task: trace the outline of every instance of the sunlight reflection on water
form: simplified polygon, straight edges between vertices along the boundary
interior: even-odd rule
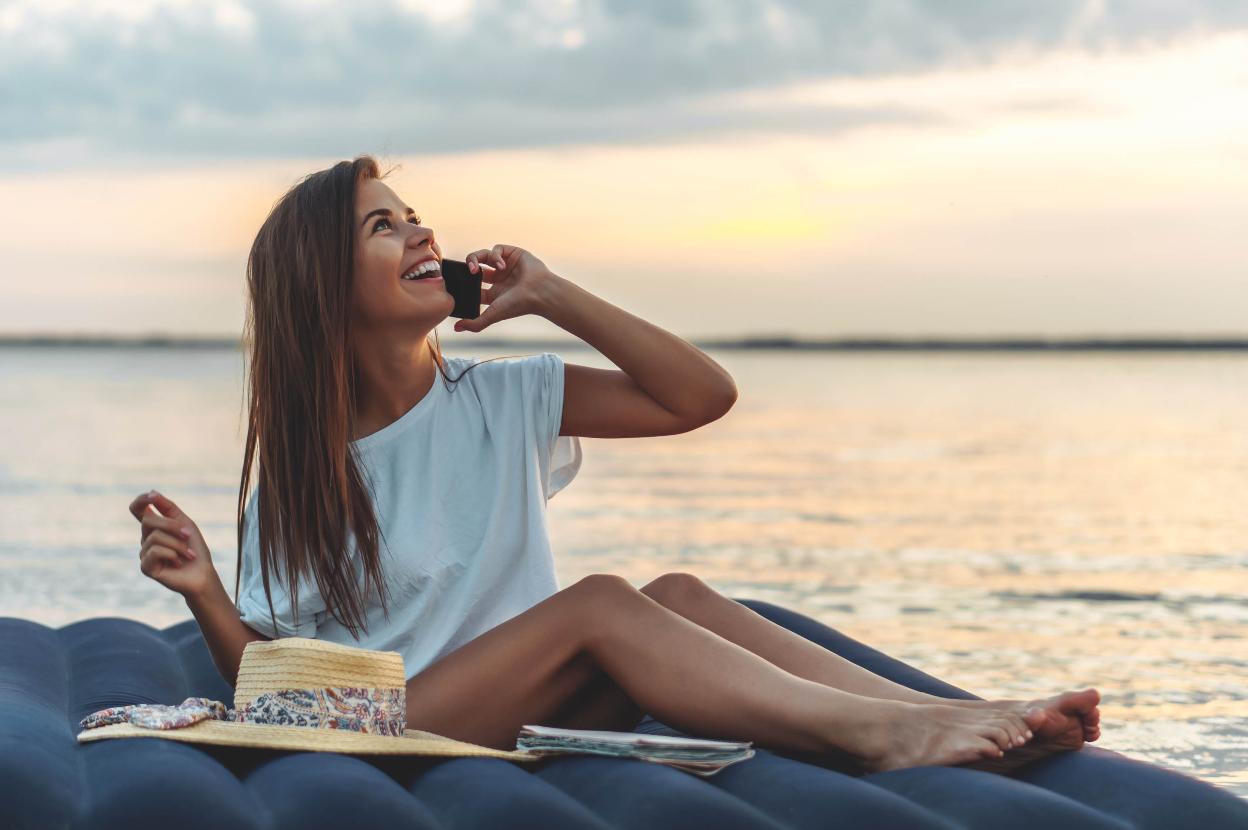
[[[619,573],[638,586],[668,570],[692,571],[729,596],[763,599],[793,608],[914,666],[984,697],[1022,697],[1093,685],[1103,693],[1101,746],[1187,773],[1248,797],[1248,410],[1248,357],[1235,354],[872,354],[711,351],[735,377],[741,397],[726,418],[687,434],[646,439],[582,439],[586,459],[577,480],[550,502],[551,528],[563,586],[591,572]],[[198,521],[229,591],[234,583],[234,503],[241,460],[241,356],[225,351],[44,349],[0,349],[0,539],[0,599],[6,614],[58,625],[101,614],[126,616],[162,626],[188,618],[184,602],[138,572],[138,528],[125,506],[138,493],[155,486],[175,498]],[[597,352],[570,348],[560,353],[569,362],[611,368]],[[485,358],[514,351],[446,349]]]

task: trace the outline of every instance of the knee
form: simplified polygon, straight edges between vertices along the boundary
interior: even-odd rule
[[[574,591],[578,597],[591,604],[610,603],[622,598],[634,600],[639,592],[627,580],[618,575],[602,573],[596,573],[581,578],[573,587]]]
[[[693,574],[682,572],[672,572],[661,575],[639,590],[661,604],[670,607],[695,600],[712,590],[702,580]]]
[[[647,602],[639,591],[622,577],[610,574],[591,574],[581,579],[564,591],[574,636],[592,639],[620,624],[622,620],[631,620],[634,616],[639,602]]]

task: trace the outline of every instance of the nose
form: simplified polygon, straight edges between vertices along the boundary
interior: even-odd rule
[[[432,245],[434,242],[434,234],[430,227],[423,225],[417,225],[407,222],[406,225],[411,229],[408,241],[408,245],[412,247],[416,247],[427,240]]]
[[[430,252],[440,261],[443,259],[443,255],[435,239],[432,229],[427,226],[421,225],[414,225],[410,223],[403,223],[412,229],[406,242],[404,247],[409,247],[413,249],[417,249],[427,241],[429,245]]]

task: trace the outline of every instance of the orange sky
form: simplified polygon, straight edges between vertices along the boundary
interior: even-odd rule
[[[728,95],[704,103],[741,113],[763,104],[924,107],[940,114],[940,121],[865,127],[821,135],[749,132],[660,145],[618,145],[403,156],[387,155],[385,137],[358,150],[404,166],[387,180],[434,230],[447,257],[502,241],[528,248],[560,274],[610,301],[686,337],[782,332],[808,337],[868,334],[1248,334],[1248,247],[1243,238],[1248,196],[1248,34],[1189,37],[1165,49],[1008,56],[991,65],[861,80],[840,80]],[[271,204],[295,180],[338,159],[300,158],[123,171],[0,174],[1,331],[237,336],[243,317],[243,270],[250,241]],[[517,319],[490,329],[497,336],[559,334],[541,319]]]

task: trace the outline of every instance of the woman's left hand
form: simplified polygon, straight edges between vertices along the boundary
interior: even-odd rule
[[[542,261],[526,250],[512,245],[498,244],[489,249],[481,249],[468,254],[465,259],[471,272],[481,273],[483,282],[481,299],[487,306],[476,319],[459,319],[454,326],[454,330],[478,332],[499,321],[528,314],[541,314],[541,302],[548,285],[555,277]],[[482,270],[482,264],[491,266],[492,270]],[[490,283],[488,289],[484,283]]]

